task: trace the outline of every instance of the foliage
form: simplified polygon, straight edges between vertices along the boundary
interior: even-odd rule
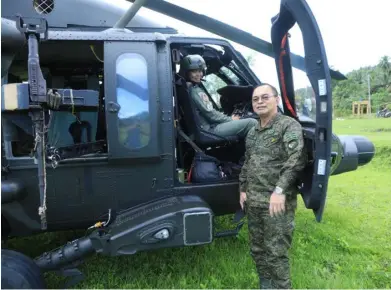
[[[352,113],[352,102],[368,100],[370,93],[371,101],[372,113],[376,113],[382,106],[388,106],[391,102],[391,63],[388,56],[383,56],[376,66],[363,67],[346,74],[347,80],[339,81],[333,81],[332,85],[333,91],[333,95],[334,113],[336,117],[351,115]]]
[[[369,93],[371,98],[372,113],[376,113],[382,106],[391,106],[391,63],[388,56],[384,56],[380,60],[378,64],[374,66],[362,67],[346,74],[347,80],[339,81],[333,79],[331,84],[333,99],[333,109],[335,117],[347,116],[352,114],[352,103],[356,101],[365,101],[369,99]],[[304,101],[313,91],[311,87],[299,88],[295,90],[295,97],[298,108],[302,107]]]
[[[246,54],[245,58],[250,67],[253,67],[255,65],[256,61],[256,53],[253,51],[251,52],[247,55]]]

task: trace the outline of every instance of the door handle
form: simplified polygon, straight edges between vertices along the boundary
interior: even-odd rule
[[[111,113],[115,113],[119,111],[121,107],[119,104],[112,101],[108,103],[108,111]]]

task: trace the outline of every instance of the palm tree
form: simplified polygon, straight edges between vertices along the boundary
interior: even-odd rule
[[[391,83],[391,64],[389,58],[389,56],[384,56],[380,59],[379,66],[381,68],[383,75],[384,86],[389,87]]]

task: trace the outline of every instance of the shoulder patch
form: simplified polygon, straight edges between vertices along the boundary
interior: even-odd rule
[[[202,91],[198,93],[199,97],[205,102],[208,102],[209,100],[208,96],[203,92]]]
[[[212,110],[213,108],[213,106],[210,100],[209,101],[209,97],[202,91],[198,93],[198,95],[201,99],[205,105],[208,111]]]
[[[297,149],[298,146],[303,146],[304,144],[303,145],[302,131],[300,127],[293,123],[292,124],[285,133],[283,139],[285,146],[286,149],[289,154],[293,151]]]
[[[291,139],[288,143],[288,149],[291,150],[295,149],[298,145],[298,140],[296,139],[292,140]]]
[[[283,139],[285,144],[288,151],[294,150],[299,144],[299,137],[297,132],[291,131],[290,132],[286,132]]]

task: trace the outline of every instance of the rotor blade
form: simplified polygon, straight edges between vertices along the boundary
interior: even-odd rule
[[[136,0],[126,12],[117,22],[114,26],[114,28],[124,28],[131,20],[136,14],[141,7],[146,4],[147,0]]]
[[[273,54],[272,44],[259,38],[258,38],[247,32],[207,16],[203,15],[162,0],[153,0],[155,1],[150,1],[144,5],[144,7],[176,19],[205,30],[225,38],[271,57],[274,58],[274,52]],[[300,70],[305,71],[305,61],[303,57],[292,53],[290,54],[292,66]],[[332,78],[339,80],[347,78],[342,73],[330,69],[330,74]],[[136,0],[126,0],[133,3]]]

